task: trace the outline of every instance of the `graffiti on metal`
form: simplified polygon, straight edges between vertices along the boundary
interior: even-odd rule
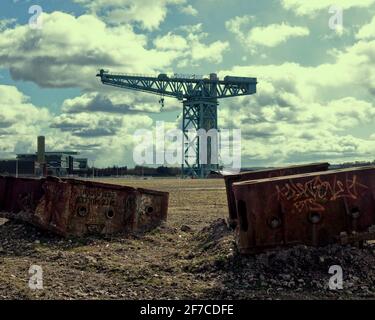
[[[306,173],[313,172],[327,171],[329,167],[329,163],[311,163],[313,164],[308,164],[292,166],[252,171],[247,172],[243,172],[239,174],[231,175],[226,175],[224,176],[226,187],[228,205],[229,213],[229,220],[231,225],[236,226],[237,216],[235,198],[233,192],[233,183],[241,182],[245,181],[254,180],[284,176]]]
[[[150,230],[166,220],[168,207],[168,193],[151,190],[86,181],[70,179],[61,179],[50,177],[39,179],[31,179],[8,177],[0,177],[0,216],[12,219],[23,220],[43,229],[51,231],[63,236],[83,236],[91,234],[112,234],[124,232],[134,232]]]
[[[375,225],[375,166],[369,167],[351,168],[312,173],[308,173],[234,183],[233,192],[236,203],[236,213],[239,218],[236,228],[236,240],[240,252],[245,254],[279,246],[302,244],[317,246],[338,242],[347,242],[362,239],[356,242],[374,238],[375,233],[369,230]],[[344,240],[340,238],[343,233],[347,235]]]
[[[82,194],[81,194],[77,197],[76,201],[76,205],[95,205],[104,206],[115,205],[116,201],[116,193],[114,192],[87,192]]]
[[[286,183],[282,186],[277,185],[276,187],[278,200],[281,201],[285,200],[293,202],[294,207],[300,212],[309,211],[325,211],[325,207],[324,204],[330,201],[334,201],[341,198],[352,199],[358,199],[362,192],[368,189],[368,187],[358,182],[357,175],[353,175],[351,178],[347,177],[344,181],[336,179],[332,182],[322,180],[321,176],[318,176],[304,183],[296,183],[292,181]]]

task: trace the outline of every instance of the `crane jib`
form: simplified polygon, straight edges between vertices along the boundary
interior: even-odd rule
[[[226,76],[223,81],[216,78],[207,79],[181,78],[168,77],[165,73],[155,77],[144,75],[135,75],[111,74],[102,70],[97,76],[100,77],[103,84],[113,86],[162,95],[178,98],[179,100],[192,98],[197,96],[209,99],[213,98],[217,99],[240,96],[249,95],[256,93],[257,78],[251,78]]]

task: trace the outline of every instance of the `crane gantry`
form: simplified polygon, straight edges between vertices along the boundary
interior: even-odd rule
[[[200,155],[200,137],[197,135],[193,142],[189,141],[188,133],[191,128],[197,130],[202,129],[207,132],[212,129],[218,129],[217,113],[218,99],[256,94],[257,78],[225,76],[223,80],[219,79],[216,74],[212,73],[209,78],[205,78],[193,76],[184,76],[161,74],[155,77],[151,76],[139,75],[109,73],[101,69],[98,76],[103,84],[128,89],[156,94],[162,96],[160,103],[164,104],[164,96],[176,98],[183,103],[182,129],[183,133],[183,158],[182,170],[183,174],[205,178],[209,172],[218,168],[218,163],[211,163],[211,143],[207,143],[207,162],[202,162]],[[193,153],[193,159],[190,158]],[[218,156],[213,157],[218,159]]]

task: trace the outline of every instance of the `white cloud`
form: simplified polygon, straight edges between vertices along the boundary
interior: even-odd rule
[[[134,166],[133,157],[133,150],[138,141],[134,136],[136,130],[144,129],[152,131],[155,126],[153,119],[146,115],[138,114],[128,114],[124,116],[120,114],[111,114],[95,111],[97,112],[64,113],[59,116],[54,118],[51,122],[51,128],[61,131],[52,139],[48,140],[48,144],[53,144],[55,148],[67,150],[81,150],[83,155],[95,160],[95,166],[112,166],[113,164],[122,165]],[[175,128],[175,123],[166,121],[165,125],[166,131],[170,128]]]
[[[294,11],[298,15],[312,15],[319,11],[323,10],[327,10],[333,5],[334,5],[343,9],[360,8],[364,8],[369,7],[375,4],[375,0],[334,0],[336,1],[328,0],[313,0],[309,1],[303,0],[282,0],[281,3],[285,9]]]
[[[176,5],[184,5],[186,0],[73,0],[76,2],[81,4],[89,9],[91,13],[97,14],[101,17],[108,23],[113,24],[138,23],[141,28],[148,30],[153,30],[158,28],[160,24],[164,21],[167,15],[169,6]],[[194,8],[188,6],[183,8],[191,13]]]
[[[189,48],[188,42],[187,41],[184,37],[179,35],[173,34],[170,32],[164,36],[158,37],[154,40],[154,44],[157,49],[164,50],[170,50],[183,51]]]
[[[159,33],[152,41],[145,35],[136,33],[128,23],[133,23],[147,30],[155,30],[166,17],[169,7],[175,5],[180,12],[189,7],[185,1],[160,1],[154,2],[126,0],[94,1],[90,3],[84,0],[91,13],[78,17],[59,12],[44,15],[44,29],[36,31],[26,26],[12,26],[6,24],[0,32],[0,67],[9,69],[13,78],[30,81],[44,87],[77,87],[84,90],[80,95],[64,101],[61,115],[54,117],[44,108],[35,106],[14,87],[0,86],[0,156],[7,155],[16,151],[35,151],[35,136],[42,133],[47,135],[47,145],[57,149],[69,149],[86,150],[84,154],[97,159],[96,165],[130,164],[133,144],[132,135],[137,128],[153,128],[152,113],[161,111],[156,96],[121,90],[101,85],[95,75],[99,67],[117,71],[143,73],[169,72],[175,66],[190,68],[207,62],[220,63],[229,48],[228,41],[212,40],[200,24],[178,27],[163,35]],[[314,66],[305,66],[292,62],[264,65],[256,65],[248,58],[248,66],[233,66],[220,73],[221,77],[228,74],[259,77],[258,93],[254,96],[220,101],[219,118],[220,128],[237,127],[242,128],[244,161],[266,165],[325,160],[336,162],[350,160],[373,159],[375,152],[375,135],[368,130],[362,133],[361,128],[375,126],[375,57],[374,20],[360,28],[356,36],[359,41],[347,47],[331,51],[330,62]],[[305,37],[310,33],[307,28],[286,23],[263,26],[251,26],[255,18],[249,14],[226,21],[226,26],[246,48],[263,47],[274,48],[294,37]],[[284,0],[284,7],[302,15],[311,14],[325,8],[327,1],[296,1]],[[167,110],[180,110],[180,105],[176,101],[166,104]],[[353,2],[345,7],[366,6],[371,2]],[[134,13],[142,9],[146,14],[139,17]],[[127,17],[122,11],[130,8]],[[267,52],[267,61],[273,57]],[[168,125],[176,125],[177,121]]]
[[[154,40],[155,49],[175,52],[179,52],[180,58],[184,58],[179,62],[185,63],[185,68],[189,63],[194,64],[202,60],[214,63],[220,63],[223,59],[223,55],[229,48],[229,43],[225,41],[225,42],[219,40],[208,44],[204,43],[204,39],[209,35],[201,30],[203,25],[199,24],[194,26],[186,26],[179,29],[187,34],[181,35],[174,34],[170,32],[164,36],[158,37]]]
[[[280,24],[272,24],[265,27],[256,27],[251,30],[249,36],[248,34],[247,43],[251,46],[256,45],[260,45],[270,47],[274,47],[280,44],[285,42],[291,38],[308,36],[310,32],[306,27],[292,26],[285,23]]]
[[[30,29],[28,25],[18,25],[0,32],[0,67],[9,68],[11,76],[16,80],[32,81],[42,87],[77,87],[85,90],[80,96],[65,100],[62,106],[62,114],[52,118],[48,113],[44,121],[42,111],[38,109],[37,125],[29,122],[34,120],[32,111],[34,107],[30,105],[30,112],[24,109],[13,116],[11,112],[1,113],[0,122],[4,127],[1,131],[2,139],[2,149],[9,153],[14,151],[15,141],[25,141],[26,146],[21,146],[19,152],[29,152],[35,150],[34,138],[42,132],[47,135],[47,144],[55,149],[70,149],[83,150],[83,155],[98,159],[97,165],[109,165],[115,163],[131,162],[134,131],[139,128],[151,128],[153,121],[147,114],[161,112],[157,96],[128,92],[110,87],[104,87],[95,76],[99,67],[114,71],[142,73],[168,72],[174,59],[183,57],[194,63],[205,61],[216,62],[222,60],[222,54],[227,48],[228,44],[219,42],[205,42],[207,35],[202,32],[202,25],[192,26],[186,36],[186,42],[193,50],[181,50],[185,45],[183,38],[173,34],[167,34],[165,38],[155,42],[155,48],[149,48],[149,42],[146,36],[135,33],[129,25],[109,26],[93,15],[84,15],[77,17],[61,12],[54,12],[43,16],[43,28],[37,31]],[[0,103],[5,106],[6,100],[18,96],[14,93],[0,96]],[[176,102],[170,103],[166,101],[165,110],[170,111],[180,107]],[[15,133],[30,135],[28,140]],[[13,139],[8,141],[4,136],[13,135]],[[11,101],[7,104],[17,105],[16,101]],[[175,48],[167,45],[172,42]],[[14,123],[17,117],[17,128]],[[18,109],[12,107],[13,112]]]
[[[373,17],[372,21],[369,23],[365,25],[363,25],[357,33],[356,36],[357,39],[374,39],[375,37],[375,17]]]
[[[0,32],[0,67],[9,68],[11,76],[16,80],[32,81],[42,87],[78,87],[91,90],[99,91],[102,86],[95,76],[99,68],[108,69],[112,71],[133,73],[156,74],[169,71],[174,60],[182,61],[186,59],[193,64],[203,61],[217,63],[222,61],[222,55],[229,47],[228,42],[216,41],[206,43],[207,34],[197,30],[202,29],[201,25],[192,27],[192,31],[185,37],[169,33],[154,40],[155,48],[149,48],[147,37],[141,34],[136,34],[130,26],[126,25],[114,27],[110,27],[96,17],[89,15],[85,15],[77,17],[61,12],[54,12],[43,16],[43,29],[35,31],[27,25],[19,26]]]
[[[14,86],[0,85],[0,157],[11,157],[17,152],[24,152],[30,150],[34,144],[35,137],[48,127],[48,124],[52,116],[47,108],[38,107],[32,104],[27,97]]]
[[[310,32],[307,27],[293,26],[286,23],[277,24],[273,24],[266,26],[259,26],[249,29],[249,23],[253,20],[253,16],[243,16],[241,17],[236,17],[226,22],[226,28],[231,32],[236,35],[239,42],[246,47],[251,48],[255,48],[256,46],[275,47],[283,43],[292,38],[309,36]]]
[[[178,31],[182,31],[188,33],[202,33],[203,31],[203,24],[201,23],[197,23],[199,24],[187,25],[183,25],[176,28]]]
[[[85,15],[77,17],[61,12],[54,12],[50,14],[45,14],[43,18],[43,29],[35,31],[27,25],[19,26],[0,32],[0,67],[9,68],[12,77],[16,80],[32,81],[43,87],[76,87],[96,89],[100,86],[98,80],[95,76],[99,68],[103,67],[123,72],[148,73],[155,73],[168,67],[178,55],[175,51],[163,51],[147,48],[148,39],[143,35],[136,34],[130,26],[109,27],[97,18],[90,15]]]
[[[252,22],[255,20],[255,17],[251,15],[246,15],[242,16],[237,16],[225,22],[225,25],[228,30],[233,33],[241,37],[245,34],[244,29],[245,28],[247,28],[250,24]]]
[[[10,25],[16,22],[17,20],[14,18],[10,19],[4,19],[0,20],[0,31],[1,31],[5,29]]]
[[[216,41],[208,45],[202,43],[198,41],[193,41],[193,45],[192,49],[191,56],[193,60],[204,60],[215,63],[219,63],[222,62],[223,58],[223,54],[225,51],[229,49],[229,44],[228,42]]]
[[[278,65],[267,65],[239,66],[219,73],[220,77],[230,74],[258,77],[258,91],[256,95],[222,103],[220,109],[219,126],[223,128],[234,127],[242,129],[244,162],[272,165],[313,161],[324,161],[339,162],[357,160],[374,160],[375,144],[372,135],[365,132],[359,133],[362,127],[375,127],[375,107],[373,98],[375,94],[374,82],[368,79],[374,79],[375,69],[375,41],[367,42],[361,41],[349,47],[333,53],[334,62],[313,67],[302,66],[295,63],[285,63]],[[360,97],[355,98],[352,94]]]
[[[180,10],[181,12],[186,14],[189,15],[196,16],[198,15],[198,11],[191,5],[189,5],[182,7]]]
[[[65,100],[62,105],[62,112],[71,114],[88,112],[86,113],[98,112],[127,115],[141,113],[160,113],[160,106],[158,103],[158,97],[154,95],[137,93],[130,90],[128,90],[125,95],[123,90],[108,90],[105,92],[100,93],[96,92],[90,92],[74,98]],[[164,111],[175,111],[177,103],[173,100],[169,98],[166,98]]]

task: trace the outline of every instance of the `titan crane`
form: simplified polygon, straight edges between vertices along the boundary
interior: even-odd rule
[[[160,102],[164,105],[164,96],[177,98],[183,105],[182,129],[183,133],[183,155],[182,174],[204,178],[212,170],[218,169],[218,163],[211,163],[211,143],[207,142],[207,161],[202,161],[200,154],[200,136],[196,137],[192,143],[188,130],[194,129],[196,130],[203,129],[207,132],[212,129],[218,129],[217,113],[218,99],[225,98],[249,95],[256,93],[257,78],[226,76],[222,81],[214,73],[208,78],[194,76],[185,76],[161,74],[155,77],[142,75],[121,74],[111,73],[102,69],[97,75],[103,84],[128,89],[152,93],[162,96]],[[218,155],[214,155],[214,158],[218,159]]]

